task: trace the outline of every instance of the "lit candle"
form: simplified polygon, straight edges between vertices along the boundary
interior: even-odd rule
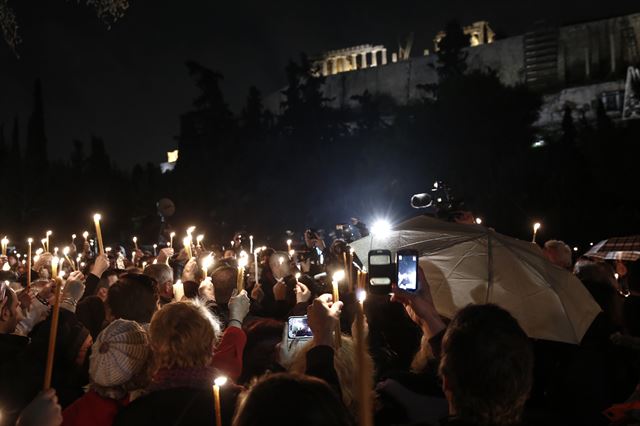
[[[76,234],[72,234],[72,245],[75,245]]]
[[[533,224],[533,235],[532,242],[535,243],[536,241],[537,230],[538,232],[539,228],[540,230],[541,224],[537,222]]]
[[[202,248],[202,242],[204,238],[204,236],[205,235],[201,234],[196,237],[197,245],[198,248]]]
[[[192,237],[188,236],[183,239],[183,244],[189,261],[193,256],[192,257],[191,247],[191,238]]]
[[[137,252],[138,248],[137,242],[137,238],[135,235],[132,239],[132,240],[134,244],[134,248]]]
[[[50,252],[50,236],[52,235],[52,231],[50,230],[49,229],[46,233],[46,251]]]
[[[336,271],[332,277],[332,295],[333,303],[339,302],[339,291],[338,284],[344,277],[344,271]],[[340,322],[338,321],[336,325],[336,329],[334,333],[334,341],[336,349],[340,348],[341,344],[341,335]]]
[[[96,232],[97,242],[98,242],[99,254],[102,255],[105,253],[103,244],[102,235],[100,224],[101,216],[99,213],[97,213],[93,215]]]
[[[256,249],[257,250],[253,251],[254,259],[254,265],[255,279],[255,283],[258,283],[259,281],[258,261],[258,253],[260,250],[260,248],[256,248]]]
[[[213,262],[213,258],[211,254],[207,255],[202,261],[202,269],[204,273],[204,279],[206,279],[208,275],[208,270],[211,265]]]
[[[366,355],[367,351],[364,326],[365,320],[363,305],[366,295],[365,290],[359,290],[356,295],[358,300],[356,313],[355,326],[356,365],[359,365],[355,372],[358,397],[358,409],[359,425],[370,426],[373,424],[372,417],[372,403],[371,399],[372,383],[372,373],[366,360]]]
[[[88,231],[84,231],[82,235],[83,235],[84,240],[84,244],[87,244],[88,242],[88,235],[89,235]]]
[[[193,232],[194,232],[196,228],[195,226],[191,226],[189,227],[188,227],[186,232],[189,237],[191,237]]]
[[[222,376],[215,379],[213,387],[214,398],[215,410],[216,422],[216,426],[222,426],[221,414],[220,393],[220,387],[224,385],[227,381],[227,377]]]
[[[287,239],[286,244],[287,242],[288,251],[291,252],[292,248],[291,249],[292,241],[291,239]]]
[[[153,244],[154,254],[154,256],[157,256],[157,246],[158,246],[157,244]]]
[[[244,271],[245,267],[247,264],[247,260],[246,256],[240,256],[238,259],[238,265],[237,286],[238,295],[243,290],[244,286]]]
[[[46,240],[47,242],[46,238],[42,238],[44,239],[41,239],[41,243],[43,247],[44,251],[45,252],[49,251],[48,250],[46,246]]]
[[[143,272],[146,267],[147,263],[148,262],[144,261],[142,263],[142,271],[143,269]]]
[[[176,233],[175,232],[171,232],[170,235],[170,242],[169,247],[173,248],[173,240],[175,236]]]
[[[28,238],[28,247],[27,274],[27,288],[29,288],[31,283],[32,258],[32,246],[33,240],[32,238]]]
[[[53,256],[55,257],[52,257],[51,262],[52,278],[55,279],[58,277],[58,271],[59,259],[57,256]]]
[[[253,244],[253,235],[251,235],[249,236],[250,242],[250,253],[254,253]]]
[[[43,389],[46,390],[51,387],[51,380],[53,369],[53,364],[55,352],[55,346],[58,328],[60,304],[60,296],[62,284],[61,279],[56,279],[54,304],[51,315],[51,323],[45,371]]]
[[[74,271],[78,270],[77,269],[74,263],[69,257],[70,248],[68,246],[63,248],[63,254],[66,259],[69,263],[73,270]]]
[[[2,250],[2,255],[6,257],[7,249],[9,241],[6,236],[1,240]]]

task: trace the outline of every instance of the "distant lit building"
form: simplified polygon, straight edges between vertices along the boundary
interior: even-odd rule
[[[623,114],[625,99],[630,99],[628,69],[640,65],[640,13],[560,26],[537,25],[527,33],[499,39],[485,20],[463,27],[464,32],[471,37],[466,59],[469,70],[495,70],[502,83],[508,86],[523,84],[542,95],[543,103],[536,126],[542,130],[554,132],[558,130],[567,106],[571,109],[574,119],[594,120],[599,103],[603,105],[607,115],[615,121],[639,117],[640,112]],[[425,49],[423,56],[411,56],[405,51],[391,52],[392,58],[387,63],[387,49],[380,45],[363,45],[350,48],[331,51],[317,58],[315,62],[318,72],[326,77],[323,94],[334,108],[358,107],[357,97],[367,91],[372,95],[386,95],[402,106],[421,99],[427,94],[418,86],[438,83],[437,65],[438,57]],[[279,90],[265,98],[265,107],[277,116],[283,106],[283,91]],[[440,31],[434,39],[435,51],[445,34]]]
[[[160,167],[161,171],[163,174],[174,170],[177,161],[178,161],[179,152],[176,148],[176,150],[167,152],[167,162],[164,162],[160,163]]]

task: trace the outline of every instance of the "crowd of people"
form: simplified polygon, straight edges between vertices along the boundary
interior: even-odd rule
[[[391,295],[369,294],[365,302],[367,352],[364,358],[356,357],[354,323],[359,302],[345,280],[340,283],[338,302],[332,294],[330,278],[335,270],[357,271],[362,264],[355,256],[353,268],[344,268],[348,242],[338,238],[328,245],[315,230],[308,230],[285,250],[253,246],[253,238],[239,232],[227,249],[200,242],[179,251],[171,236],[164,248],[136,246],[128,253],[113,249],[101,254],[88,243],[73,245],[58,265],[46,249],[34,256],[30,274],[24,258],[11,251],[0,259],[0,425],[40,426],[113,425],[237,425],[367,425],[358,410],[362,394],[354,374],[367,366],[372,385],[365,393],[371,397],[373,423],[419,425],[569,425],[634,424],[634,403],[640,399],[638,367],[640,344],[640,281],[635,262],[606,263],[582,258],[574,265],[570,248],[560,241],[548,241],[543,250],[549,261],[576,274],[602,309],[579,346],[531,339],[507,310],[492,304],[469,305],[448,320],[437,313],[425,274],[419,269],[419,290],[411,293],[394,286]],[[58,292],[59,312],[51,386],[43,391],[53,310]],[[306,316],[310,332],[287,333],[288,318]],[[214,397],[214,381],[222,376],[229,380],[218,387],[219,401]]]

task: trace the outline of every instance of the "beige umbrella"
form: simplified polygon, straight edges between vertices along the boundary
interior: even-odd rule
[[[368,251],[372,249],[388,249],[394,252],[400,249],[414,249],[420,252],[420,263],[427,277],[436,308],[443,317],[452,318],[458,310],[469,304],[494,303],[508,310],[517,320],[531,338],[550,340],[578,344],[601,309],[575,275],[548,262],[537,245],[506,236],[479,225],[469,225],[445,222],[422,215],[397,226],[386,235],[378,235],[366,237],[351,244],[359,258],[366,263]]]

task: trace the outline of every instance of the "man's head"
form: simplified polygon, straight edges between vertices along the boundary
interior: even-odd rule
[[[550,240],[545,243],[543,251],[545,256],[549,261],[558,266],[562,268],[571,270],[572,266],[572,253],[570,248],[567,244],[562,241],[558,240]]]
[[[121,276],[117,282],[109,288],[107,299],[107,308],[108,318],[111,320],[119,318],[135,321],[142,324],[149,323],[154,313],[157,309],[158,297],[155,280],[145,275],[128,273]]]
[[[236,287],[238,270],[235,268],[225,266],[216,269],[212,275],[212,280],[216,302],[220,304],[227,304],[234,290]]]
[[[515,319],[505,310],[495,305],[471,305],[458,312],[448,327],[443,339],[440,371],[443,381],[443,387],[449,403],[450,413],[464,421],[480,425],[506,425],[518,422],[532,386],[533,354],[528,338]]]
[[[6,282],[0,282],[0,334],[10,334],[14,332],[17,325],[21,318],[21,311],[19,308],[19,304],[18,297]]]
[[[158,285],[158,293],[162,302],[170,302],[173,298],[173,270],[169,265],[161,263],[153,264],[146,267],[144,271],[144,274],[154,279]]]

